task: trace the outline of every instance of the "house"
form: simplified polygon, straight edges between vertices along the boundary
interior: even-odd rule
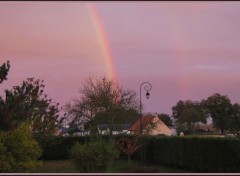
[[[69,127],[69,125],[64,126],[66,127],[62,126],[59,126],[55,133],[56,136],[70,136],[68,135],[75,136],[84,136],[89,135],[91,134],[90,130],[84,130],[84,126],[83,125],[79,125],[71,127]]]
[[[74,133],[73,135],[76,136],[84,136],[92,134],[91,133],[91,131],[89,130],[79,130],[79,131]]]
[[[143,134],[154,135],[160,135],[171,136],[172,134],[171,129],[167,126],[165,125],[163,121],[160,120],[157,116],[158,115],[148,115],[140,117],[143,119],[138,119],[131,127],[131,133],[134,134],[138,133],[140,131],[141,123],[142,120],[142,130]]]
[[[130,134],[129,128],[130,130],[130,124],[113,124],[112,134],[114,135],[121,134]],[[97,129],[99,133],[100,134],[101,134],[105,135],[110,134],[110,125],[106,124],[99,124],[98,126],[97,124]]]

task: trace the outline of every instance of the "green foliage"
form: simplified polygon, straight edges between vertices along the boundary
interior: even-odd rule
[[[178,131],[179,131],[191,132],[192,130],[191,125],[192,127],[192,123],[202,121],[200,122],[206,123],[206,118],[208,117],[212,117],[213,121],[213,126],[217,129],[221,130],[221,133],[224,134],[225,132],[238,133],[240,132],[240,106],[238,103],[232,104],[230,99],[229,99],[227,95],[222,95],[218,93],[215,93],[207,98],[206,100],[204,99],[200,102],[194,102],[190,100],[184,101],[180,101],[174,106],[172,108],[173,117],[177,119],[178,125]],[[185,124],[186,122],[187,126]]]
[[[0,135],[0,141],[1,139],[0,148],[0,171],[3,172],[12,172],[20,170],[24,170],[25,171],[39,165],[39,161],[37,160],[41,157],[42,151],[38,144],[33,138],[30,132],[29,127],[27,124],[23,124],[18,127],[18,128],[8,132],[1,132]]]
[[[229,98],[225,95],[222,95],[218,93],[215,93],[215,94],[207,98],[207,100],[203,100],[202,103],[205,107],[209,114],[213,119],[213,124],[216,128],[220,129],[222,134],[225,133],[223,132],[229,128],[229,118],[231,115],[232,111],[232,105]]]
[[[148,137],[144,139],[146,142],[144,146],[134,155],[135,158],[152,163],[157,164],[166,165],[180,168],[196,172],[240,172],[240,140],[232,138],[206,137]],[[142,159],[142,153],[146,153]]]
[[[69,157],[69,152],[75,143],[84,143],[90,141],[90,139],[94,140],[97,136],[92,135],[90,136],[49,136],[42,138],[38,138],[37,140],[43,151],[43,153],[41,159],[44,160],[57,160],[68,159]],[[122,137],[127,135],[115,135],[111,137],[109,136],[101,136],[106,140],[113,139],[117,140]]]
[[[206,123],[207,114],[205,113],[204,109],[201,104],[200,102],[194,102],[190,100],[185,100],[187,101],[179,101],[176,106],[172,107],[173,117],[176,118],[178,123],[182,124],[186,123],[189,130],[191,128],[193,123],[197,122],[201,122]]]
[[[53,134],[58,124],[57,116],[58,110],[57,105],[53,104],[50,99],[47,98],[47,95],[45,95],[43,89],[45,86],[42,81],[38,80],[34,80],[34,78],[28,78],[27,81],[23,81],[22,86],[14,86],[12,90],[5,90],[6,96],[5,100],[0,98],[0,130],[10,130],[15,128],[22,122],[26,122],[26,121],[30,122],[32,132],[36,136],[42,136],[46,135]]]
[[[105,141],[103,138],[99,137],[95,139],[92,139],[88,142],[83,144],[77,143],[74,145],[70,151],[70,155],[72,160],[73,160],[77,167],[80,171],[89,172],[100,172],[105,170],[108,166],[112,165],[113,161],[119,156],[119,151],[115,148],[114,143],[113,141]]]
[[[12,155],[11,152],[9,152],[5,144],[8,136],[7,137],[6,133],[0,132],[0,173],[3,172],[9,171],[12,167],[13,166],[15,165],[15,160]]]
[[[43,155],[42,155],[41,159],[46,160],[53,160],[68,159],[69,155],[69,152],[72,147],[76,142],[81,143],[83,143],[89,140],[90,137],[88,136],[65,136],[67,137],[59,136],[48,136],[46,137],[37,139],[39,144],[41,147],[43,151]]]

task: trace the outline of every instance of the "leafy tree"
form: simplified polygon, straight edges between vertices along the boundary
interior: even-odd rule
[[[97,78],[94,80],[93,78],[89,77],[83,85],[83,87],[80,91],[81,95],[82,95],[80,99],[75,99],[73,104],[67,103],[64,109],[67,111],[68,115],[72,117],[76,121],[80,120],[83,123],[94,121],[96,122],[90,124],[95,125],[100,122],[100,123],[104,122],[110,126],[112,132],[113,124],[116,123],[121,123],[119,122],[125,123],[131,121],[131,118],[136,117],[138,106],[138,101],[136,98],[136,92],[129,90],[125,90],[112,80],[107,80],[106,77]]]
[[[172,122],[173,124],[173,122],[169,115],[168,114],[160,113],[162,114],[158,114],[158,118],[164,122],[167,126],[173,126]]]
[[[222,95],[218,93],[216,93],[213,95],[208,97],[207,100],[202,100],[202,103],[205,107],[207,111],[212,118],[213,120],[213,124],[216,128],[220,129],[222,134],[225,133],[223,132],[229,128],[229,118],[231,115],[233,108],[232,110],[232,105],[229,98],[228,99],[227,95]]]
[[[0,82],[1,84],[4,80],[8,80],[7,79],[8,72],[10,68],[10,63],[8,60],[7,63],[3,63],[1,67],[0,65]]]
[[[206,120],[207,116],[200,102],[194,102],[190,100],[185,100],[187,101],[179,101],[176,106],[172,107],[173,117],[176,118],[178,123],[182,124],[187,123],[188,130],[189,129],[191,129],[193,123],[197,122],[201,122],[206,123]]]
[[[38,159],[42,156],[42,151],[39,145],[36,140],[34,140],[31,133],[29,129],[29,125],[26,123],[22,123],[18,128],[7,132],[0,131],[0,172],[4,172],[27,171],[32,168],[41,164]]]
[[[27,80],[23,82],[20,86],[14,86],[12,90],[5,90],[5,98],[0,97],[0,130],[11,130],[16,128],[20,123],[28,121],[31,125],[31,130],[35,136],[41,136],[54,133],[56,128],[58,124],[58,119],[57,121],[59,111],[57,106],[60,104],[53,103],[51,99],[48,99],[46,93],[45,95],[43,90],[45,86],[41,80],[32,78],[28,78]],[[0,68],[0,83],[5,80],[9,70],[10,65],[8,60],[6,64],[5,62]]]
[[[22,85],[18,86],[14,86],[12,90],[6,90],[5,92],[6,96],[5,100],[3,99],[0,100],[0,129],[4,130],[8,130],[13,129],[17,127],[19,123],[23,122],[28,121],[30,122],[32,131],[34,135],[42,136],[48,134],[53,134],[57,126],[58,119],[57,121],[58,116],[57,114],[59,111],[57,107],[58,105],[51,102],[52,100],[47,98],[47,95],[43,93],[43,89],[45,86],[42,81],[38,80],[34,80],[34,78],[28,78],[27,81],[23,81]]]

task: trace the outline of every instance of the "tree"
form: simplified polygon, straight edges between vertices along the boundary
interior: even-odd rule
[[[38,166],[42,163],[38,160],[40,158],[42,154],[42,150],[38,143],[35,139],[33,139],[28,123],[22,123],[18,128],[10,131],[0,131],[0,172],[20,172],[18,171],[25,172],[29,172],[29,169],[31,169],[36,166]]]
[[[8,80],[7,79],[8,72],[10,68],[10,63],[8,60],[7,63],[3,63],[1,67],[0,65],[0,82],[1,84],[4,80]]]
[[[158,118],[164,122],[167,126],[173,126],[172,122],[173,124],[173,122],[169,115],[168,114],[160,113],[162,114],[158,114]]]
[[[230,131],[231,132],[234,134],[239,132],[240,128],[240,105],[238,103],[234,103],[236,104],[233,104],[231,110],[231,114],[229,118],[228,127],[228,128]]]
[[[187,101],[179,101],[176,106],[172,107],[173,117],[176,118],[178,123],[182,124],[187,123],[188,130],[189,129],[191,129],[193,123],[197,122],[201,122],[206,123],[206,120],[207,116],[200,102],[194,102],[190,100],[185,100]]]
[[[56,128],[58,124],[58,104],[52,103],[52,100],[47,98],[47,95],[43,93],[43,89],[45,86],[42,81],[38,79],[34,81],[34,78],[28,78],[27,81],[23,81],[22,85],[18,86],[14,86],[12,90],[5,90],[6,97],[5,99],[1,98],[0,101],[0,130],[11,130],[16,128],[22,122],[28,121],[31,125],[31,130],[35,136],[40,136],[54,133]]]
[[[51,103],[52,99],[47,99],[47,95],[43,94],[43,89],[46,85],[43,85],[43,81],[38,80],[34,80],[34,78],[28,78],[27,81],[23,81],[22,86],[16,86],[11,90],[5,90],[6,96],[5,102],[2,102],[1,111],[2,119],[6,128],[10,129],[11,128],[15,128],[18,122],[24,121],[28,121],[31,123],[31,127],[34,134],[39,133],[39,134],[48,133],[52,133],[55,129],[58,116],[58,110],[57,105]]]
[[[216,128],[220,129],[222,134],[225,133],[223,132],[229,128],[229,117],[231,116],[232,110],[232,105],[229,98],[228,99],[227,95],[222,95],[218,93],[213,94],[213,95],[208,97],[207,100],[202,100],[202,103],[205,107],[208,113],[212,118],[213,120],[213,124]]]
[[[110,132],[112,131],[114,123],[124,123],[129,122],[131,118],[136,117],[138,106],[138,101],[136,98],[136,92],[129,90],[125,90],[112,80],[107,80],[106,76],[94,79],[90,76],[83,85],[83,87],[80,91],[81,95],[82,95],[80,99],[75,99],[73,104],[68,103],[65,107],[66,113],[76,121],[80,120],[83,123],[96,121],[92,125],[99,123],[104,123],[108,124],[110,128]]]
[[[142,144],[139,144],[139,136],[136,137],[138,138],[134,138],[122,137],[116,141],[116,145],[118,149],[126,155],[128,156],[128,162],[130,165],[131,161],[131,158],[132,154],[138,150],[138,149],[142,147]]]

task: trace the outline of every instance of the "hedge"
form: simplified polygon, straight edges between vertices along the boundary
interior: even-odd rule
[[[240,140],[235,138],[230,138],[196,137],[145,137],[141,139],[144,145],[134,156],[134,158],[147,162],[157,164],[171,166],[189,170],[195,172],[240,172]]]
[[[142,161],[155,164],[171,166],[179,168],[186,169],[193,172],[211,172],[215,173],[220,172],[240,172],[240,139],[236,138],[203,137],[171,137],[149,136],[144,136],[140,138],[140,142],[142,146],[138,151],[133,154],[132,159],[142,160]],[[75,137],[56,137],[46,138],[40,141],[39,142],[43,150],[42,160],[51,159],[69,159],[69,152],[71,148],[76,142],[83,143],[90,140],[91,136],[77,136],[79,137],[73,136]],[[114,136],[115,140],[123,136]],[[105,136],[106,140],[109,136]],[[128,136],[133,138],[136,136]],[[121,154],[121,158],[125,155]]]
[[[70,153],[69,153],[74,144],[79,143],[83,143],[87,141],[90,141],[91,138],[95,138],[97,136],[92,135],[90,136],[64,136],[66,137],[60,136],[51,136],[37,139],[37,140],[43,151],[43,153],[41,159],[44,160],[56,160],[69,159],[70,155]],[[104,136],[104,137],[107,141],[109,138],[109,136]]]
[[[70,136],[65,137],[61,136],[51,136],[47,137],[46,137],[38,139],[37,140],[43,151],[43,153],[41,159],[44,160],[57,160],[68,159],[69,157],[69,152],[71,148],[76,142],[83,143],[87,140],[89,140],[88,137],[84,137],[78,136],[80,137]]]

